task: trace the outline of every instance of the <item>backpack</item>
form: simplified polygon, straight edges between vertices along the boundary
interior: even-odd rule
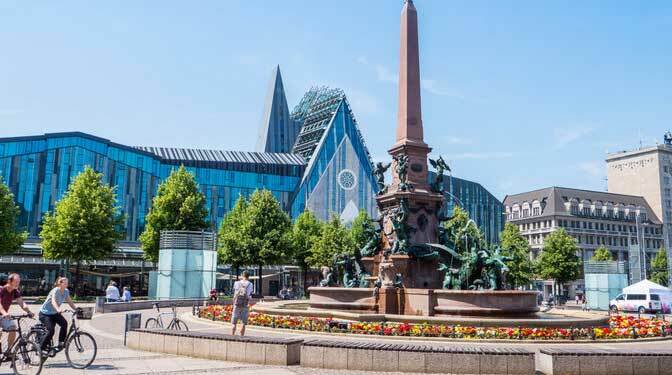
[[[247,288],[249,285],[249,281],[247,281],[244,285],[242,281],[239,285],[239,287],[235,292],[233,298],[233,302],[236,307],[246,307],[248,304],[249,300],[247,294]]]

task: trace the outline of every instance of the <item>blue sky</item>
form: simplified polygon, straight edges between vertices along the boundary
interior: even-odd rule
[[[123,144],[253,150],[272,68],[280,63],[290,108],[312,84],[325,84],[345,89],[374,159],[386,158],[386,150],[394,141],[400,0],[343,0],[339,1],[267,0],[109,2],[67,1],[4,1],[0,2],[0,137],[73,130],[88,132]],[[672,1],[474,1],[415,0],[420,19],[422,94],[426,142],[450,161],[455,175],[478,181],[498,196],[553,185],[602,190],[606,187],[604,152],[654,144],[672,124]]]

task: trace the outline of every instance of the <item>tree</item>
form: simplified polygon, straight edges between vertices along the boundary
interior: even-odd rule
[[[591,259],[593,261],[612,261],[613,259],[612,253],[609,250],[606,246],[602,245],[595,250],[595,251]]]
[[[529,248],[528,241],[520,233],[518,226],[511,223],[506,223],[504,229],[500,235],[500,245],[503,255],[512,259],[505,263],[509,269],[507,276],[507,280],[513,288],[530,284],[533,277],[534,267],[529,255]]]
[[[4,183],[0,175],[0,254],[9,254],[18,251],[28,235],[24,232],[20,232],[17,227],[17,220],[21,211],[14,201],[14,197],[9,189]]]
[[[654,282],[664,286],[668,286],[668,264],[666,252],[664,248],[660,248],[658,252],[654,258],[651,262],[651,271],[650,280]]]
[[[354,245],[346,227],[344,227],[337,216],[333,216],[329,221],[322,226],[322,230],[318,240],[314,245],[308,260],[308,264],[314,267],[331,266],[335,255],[342,253],[352,254],[354,249]]]
[[[75,177],[62,198],[56,205],[54,211],[46,215],[44,221],[40,235],[42,239],[43,256],[48,259],[64,260],[76,263],[75,279],[72,284],[75,294],[79,276],[79,269],[81,262],[103,259],[109,257],[115,249],[116,241],[122,238],[122,232],[118,229],[122,223],[122,217],[117,213],[115,192],[113,187],[103,183],[102,174],[95,172],[92,168],[87,166],[84,171]]]
[[[244,196],[240,196],[233,207],[224,217],[220,226],[218,236],[218,262],[224,264],[230,264],[235,271],[237,277],[241,266],[250,264],[248,257],[249,239],[245,232],[246,225],[247,205],[247,201]]]
[[[359,249],[363,248],[370,239],[368,236],[369,231],[374,229],[373,222],[372,224],[371,218],[365,210],[360,210],[357,216],[353,221],[350,229],[350,233],[352,240],[355,249]]]
[[[542,278],[555,280],[556,288],[565,283],[579,277],[580,273],[581,261],[577,254],[579,249],[574,238],[567,234],[568,233],[562,228],[553,232],[546,237],[544,241],[544,246],[538,262],[538,273]]]
[[[469,214],[465,210],[458,206],[453,209],[453,216],[443,224],[448,237],[448,245],[454,249],[459,254],[465,254],[473,244],[468,244],[465,235],[471,241],[478,241],[481,247],[485,247],[483,235],[474,221],[469,218]]]
[[[319,239],[321,234],[323,225],[315,216],[311,211],[305,211],[298,216],[293,225],[290,238],[294,263],[302,269],[303,281],[304,294],[306,291],[306,278],[309,267],[308,259],[312,250]]]
[[[248,236],[247,257],[250,263],[258,266],[259,287],[257,292],[260,296],[263,292],[262,281],[262,266],[270,265],[288,261],[291,257],[288,233],[291,225],[291,221],[287,213],[282,209],[280,204],[269,190],[257,190],[250,196],[246,212],[243,233]]]
[[[156,263],[158,261],[160,234],[161,230],[177,230],[200,231],[208,228],[206,202],[205,196],[200,190],[193,174],[192,175],[182,165],[179,169],[173,170],[167,179],[159,185],[157,194],[153,199],[151,208],[146,217],[145,229],[139,238],[146,258]]]

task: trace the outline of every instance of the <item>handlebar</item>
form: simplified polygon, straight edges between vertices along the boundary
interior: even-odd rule
[[[18,320],[26,318],[31,318],[31,320],[34,316],[34,314],[21,314],[19,315],[10,315],[9,314],[8,319],[13,320]]]

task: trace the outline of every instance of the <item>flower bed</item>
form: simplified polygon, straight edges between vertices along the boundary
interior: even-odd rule
[[[500,328],[474,327],[454,325],[399,323],[351,322],[335,320],[331,318],[302,317],[269,315],[252,311],[249,315],[248,324],[258,326],[320,332],[333,332],[390,336],[439,337],[462,339],[551,340],[593,340],[616,339],[632,339],[646,337],[664,337],[672,333],[672,328],[668,322],[658,319],[637,318],[632,316],[618,315],[611,315],[608,327],[580,328],[571,329],[557,328],[528,328],[520,327]],[[222,306],[214,305],[203,308],[199,311],[199,317],[215,321],[231,321],[232,305]]]

